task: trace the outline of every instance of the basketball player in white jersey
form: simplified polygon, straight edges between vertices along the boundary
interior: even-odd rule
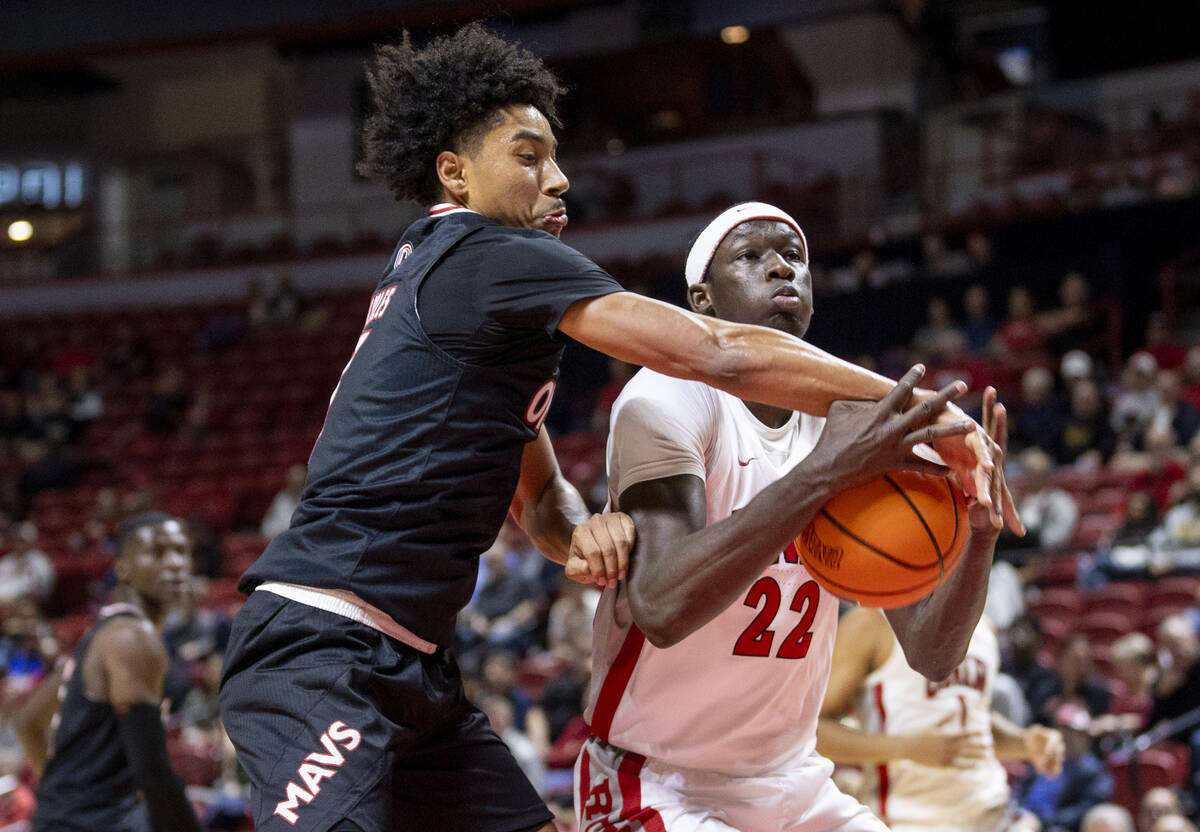
[[[912,454],[913,446],[939,438],[938,413],[966,388],[959,382],[940,391],[929,407],[909,405],[922,370],[918,365],[879,403],[835,402],[825,419],[744,401],[695,381],[677,380],[643,369],[627,385],[613,407],[608,459],[611,507],[632,515],[638,532],[627,579],[604,592],[596,617],[592,683],[586,715],[593,729],[576,765],[576,808],[582,832],[645,830],[649,832],[811,832],[885,829],[863,805],[838,791],[829,777],[833,764],[815,755],[816,727],[832,654],[839,601],[812,581],[790,544],[830,495],[895,469],[945,475],[945,469]],[[761,324],[803,337],[813,312],[805,237],[792,217],[768,204],[745,203],[720,214],[701,234],[689,253],[686,270],[689,301],[695,311],[731,321]],[[912,662],[933,678],[943,678],[959,663],[981,610],[996,530],[971,538],[961,564],[928,599],[892,614]],[[983,426],[991,433],[1005,418],[992,393]]]
[[[839,626],[833,654],[833,665],[818,732],[818,752],[836,762],[861,765],[866,775],[864,798],[894,832],[1014,832],[1041,828],[1034,816],[1012,807],[1003,760],[1029,760],[1042,772],[1055,775],[1063,762],[1063,738],[1058,731],[1037,725],[1024,730],[991,711],[992,688],[999,666],[999,646],[991,621],[982,618],[971,637],[964,660],[941,682],[931,682],[910,668],[886,619],[878,610],[859,608],[846,613]],[[836,720],[850,709],[855,696],[861,731]]]

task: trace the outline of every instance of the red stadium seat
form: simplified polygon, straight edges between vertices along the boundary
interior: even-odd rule
[[[1148,590],[1148,597],[1147,601],[1149,606],[1191,606],[1196,600],[1197,593],[1200,589],[1200,578],[1191,576],[1170,576],[1150,583]]]
[[[1162,787],[1170,788],[1183,785],[1187,775],[1186,766],[1181,766],[1178,757],[1171,752],[1157,748],[1152,748],[1142,752],[1135,760],[1121,761],[1109,761],[1108,766],[1114,781],[1113,802],[1123,806],[1136,814],[1143,794],[1151,788]]]
[[[1146,606],[1147,587],[1145,583],[1127,582],[1114,582],[1104,586],[1086,596],[1085,605],[1088,612],[1098,612],[1102,611],[1137,614]]]
[[[1052,586],[1039,591],[1027,601],[1027,606],[1031,614],[1039,618],[1043,616],[1062,617],[1072,617],[1080,615],[1083,611],[1085,600],[1084,595],[1078,590],[1073,587]]]
[[[1079,621],[1076,631],[1086,634],[1093,647],[1100,646],[1108,647],[1117,639],[1126,634],[1134,632],[1138,629],[1139,619],[1131,615],[1107,611],[1099,611],[1085,614]]]

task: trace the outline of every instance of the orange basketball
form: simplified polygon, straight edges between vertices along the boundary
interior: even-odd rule
[[[928,595],[956,566],[965,547],[967,534],[966,505],[963,493],[947,479],[900,471],[832,496],[795,541],[797,552],[816,581],[834,594],[857,601],[862,606],[888,609],[908,605]]]

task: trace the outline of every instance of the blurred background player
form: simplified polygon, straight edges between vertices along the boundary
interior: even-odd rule
[[[192,573],[192,543],[182,520],[154,510],[129,517],[117,536],[115,570],[117,582],[113,603],[101,608],[97,621],[83,637],[61,673],[48,674],[23,708],[18,725],[29,764],[42,776],[36,792],[38,807],[31,828],[37,832],[147,832],[186,832],[200,829],[182,784],[171,768],[162,720],[163,686],[169,660],[160,634],[169,608],[178,602]]]
[[[863,766],[866,776],[864,798],[893,829],[932,832],[994,832],[1039,829],[1033,816],[1017,812],[1010,795],[1006,770],[999,760],[1030,760],[1041,771],[1057,774],[1063,755],[1063,739],[1057,731],[1036,725],[1023,730],[991,710],[992,691],[1001,658],[996,633],[988,619],[981,619],[971,637],[964,660],[943,680],[932,681],[911,669],[885,616],[878,610],[857,607],[846,614],[839,623],[830,677],[818,733],[818,751],[836,763]],[[838,721],[852,710],[857,713],[862,729]]]
[[[879,399],[895,384],[772,329],[722,323],[626,291],[594,262],[556,240],[568,221],[562,197],[569,184],[556,162],[557,80],[534,55],[471,25],[416,52],[408,42],[380,48],[368,72],[376,111],[366,122],[364,171],[387,181],[396,196],[432,207],[402,234],[376,291],[357,345],[332,396],[324,427],[312,453],[305,489],[288,530],[278,535],[240,580],[250,597],[235,620],[221,692],[222,720],[254,787],[258,829],[390,829],[398,821],[440,829],[507,832],[543,827],[552,817],[478,709],[466,702],[451,644],[456,616],[471,597],[479,561],[509,512],[548,558],[567,563],[569,574],[615,584],[633,531],[622,515],[593,516],[559,469],[543,425],[554,394],[564,334],[621,359],[719,383],[748,398],[824,413],[837,398]],[[1020,528],[989,438],[974,424],[964,433],[961,413],[939,414],[953,429],[931,433],[946,458],[1001,524],[1001,510]],[[336,761],[320,767],[309,755]]]
[[[960,382],[942,389],[928,409],[910,399],[922,369],[915,366],[880,403],[836,402],[825,419],[737,398],[696,381],[677,380],[643,369],[627,384],[614,405],[608,455],[611,505],[633,517],[639,531],[627,581],[605,590],[595,620],[595,646],[588,712],[593,732],[576,763],[577,813],[583,832],[636,825],[659,830],[880,830],[885,828],[861,803],[839,792],[829,776],[833,765],[815,754],[817,717],[828,674],[837,617],[838,600],[813,582],[790,543],[832,494],[892,470],[905,469],[944,474],[946,470],[911,453],[914,446],[958,427],[931,424],[943,404],[966,390]],[[801,338],[807,331],[813,311],[807,244],[793,217],[769,204],[743,202],[722,213],[701,232],[687,259],[688,298],[694,311],[720,319],[768,326]],[[892,614],[909,659],[932,678],[942,678],[958,664],[983,605],[996,531],[983,507],[976,507],[964,561],[930,597]],[[984,422],[993,436],[1003,436],[1003,414],[989,388]]]

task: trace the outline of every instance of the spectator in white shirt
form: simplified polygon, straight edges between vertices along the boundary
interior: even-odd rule
[[[292,515],[298,505],[307,474],[307,465],[297,463],[287,468],[285,488],[276,494],[261,523],[260,533],[270,539],[289,528]]]
[[[1030,534],[1035,535],[1043,551],[1053,551],[1065,545],[1073,537],[1079,518],[1079,510],[1073,495],[1053,484],[1051,457],[1039,448],[1028,448],[1021,455],[1023,475],[1020,488],[1022,495],[1018,507],[1021,519]]]

